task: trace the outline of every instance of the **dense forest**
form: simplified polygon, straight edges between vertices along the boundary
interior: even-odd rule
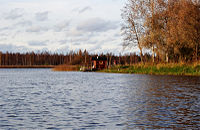
[[[184,62],[198,62],[200,58],[200,0],[128,0],[122,11],[122,17],[124,22],[122,26],[122,30],[124,38],[123,47],[137,47],[139,48],[142,61],[144,62],[143,58],[143,54],[144,50],[151,50],[152,62],[156,62],[155,58],[159,58],[159,62],[173,63]]]
[[[33,52],[21,53],[16,53],[8,52],[4,53],[0,52],[0,64],[1,66],[10,65],[22,65],[24,66],[29,65],[27,66],[36,65],[60,65],[64,64],[69,65],[83,65],[90,66],[91,64],[91,59],[93,56],[97,56],[97,54],[89,54],[86,50],[84,51],[79,50],[78,52],[70,51],[70,52],[66,54],[62,54],[46,52],[37,53]],[[122,55],[117,56],[111,53],[103,54],[102,52],[102,54],[98,56],[103,56],[107,58],[109,64],[112,65],[117,64],[124,65],[128,65],[132,64],[139,63],[141,60],[140,56],[136,55],[135,53]],[[144,56],[146,61],[149,61],[151,56],[149,54],[145,54]]]

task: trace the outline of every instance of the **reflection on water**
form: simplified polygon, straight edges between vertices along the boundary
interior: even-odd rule
[[[13,128],[18,129],[103,129],[133,129],[137,128],[141,129],[145,128],[156,129],[166,128],[179,129],[198,129],[200,126],[200,77],[159,76],[143,75],[114,74],[94,73],[66,72],[52,72],[48,69],[1,69],[0,74],[0,128],[5,129]]]
[[[129,100],[127,104],[128,108],[127,114],[129,111],[130,113],[126,115],[129,117],[126,129],[127,128],[153,128],[159,129],[163,128],[184,129],[192,129],[200,127],[200,110],[199,112],[200,104],[200,77],[188,77],[166,76],[148,76],[140,75],[140,80],[139,90],[127,97]],[[138,106],[135,109],[134,106]],[[134,102],[134,104],[129,102]],[[137,96],[132,95],[138,95]],[[132,110],[129,109],[132,108]]]

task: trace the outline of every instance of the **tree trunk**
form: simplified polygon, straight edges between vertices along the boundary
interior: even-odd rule
[[[121,65],[121,59],[119,55],[119,65]]]
[[[144,63],[143,57],[142,46],[141,48],[139,44],[140,55],[142,64],[143,63]]]
[[[196,52],[195,59],[197,63],[198,60],[198,45],[196,45]]]
[[[2,65],[2,53],[0,51],[0,65]]]
[[[111,68],[111,64],[112,56],[110,56],[109,63],[109,68]]]
[[[166,56],[166,63],[169,63],[169,56],[167,51]]]
[[[152,61],[154,64],[155,60],[155,55],[154,46],[152,46]]]
[[[132,55],[130,53],[130,65],[132,65]]]
[[[85,55],[85,64],[86,66],[87,58],[86,53]]]
[[[72,57],[70,53],[70,65],[72,61]]]

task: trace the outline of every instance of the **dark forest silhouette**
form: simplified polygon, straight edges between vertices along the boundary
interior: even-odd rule
[[[71,65],[83,65],[87,66],[91,65],[91,59],[93,56],[97,56],[97,54],[90,54],[85,50],[86,51],[79,50],[78,52],[72,51],[71,51],[66,54],[62,54],[46,52],[36,53],[35,52],[19,53],[8,52],[4,53],[0,52],[0,65],[3,66],[19,65],[24,66],[43,65],[64,65],[62,64]],[[139,63],[141,60],[140,56],[139,56],[135,53],[128,54],[122,55],[117,56],[111,53],[103,54],[103,53],[98,56],[105,56],[107,59],[109,64],[113,64],[118,65],[116,64],[125,65],[129,65]],[[147,62],[151,60],[151,56],[149,54],[145,54],[144,56],[144,60]]]
[[[22,66],[30,66],[49,65],[54,65],[52,66],[61,65],[75,65],[90,66],[92,57],[96,56],[98,55],[97,54],[90,54],[88,51],[84,50],[86,51],[79,50],[78,52],[72,51],[69,52],[65,54],[54,53],[46,52],[48,51],[38,53],[34,52],[20,53],[8,52],[4,53],[0,52],[0,66],[13,66],[17,65]],[[122,55],[116,55],[112,53],[102,54],[104,53],[100,54],[98,56],[102,56],[106,57],[109,65],[131,65],[141,63],[141,57],[135,53],[129,53]],[[145,53],[143,56],[143,63],[152,63],[152,55]],[[156,56],[154,60],[155,60],[155,63],[163,63],[162,59],[158,56]],[[179,57],[175,58],[174,59],[175,62],[172,63],[179,63]]]

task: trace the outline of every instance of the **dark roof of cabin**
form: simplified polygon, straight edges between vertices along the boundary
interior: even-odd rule
[[[98,60],[96,61],[100,60],[105,61],[107,60],[107,57],[103,56],[96,56],[92,57],[92,60]]]

